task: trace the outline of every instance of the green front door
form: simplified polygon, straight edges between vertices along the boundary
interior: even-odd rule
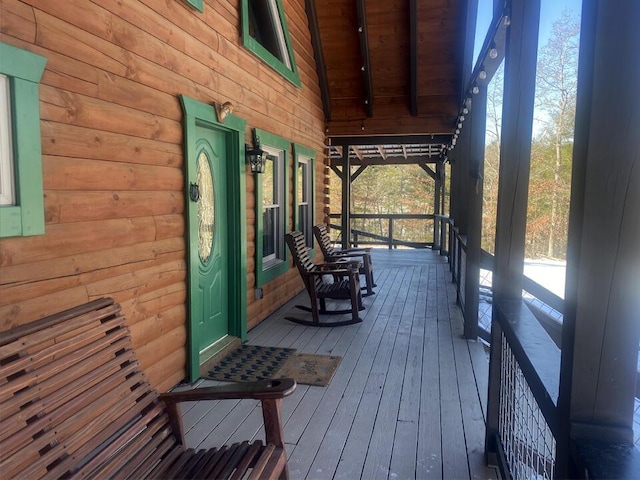
[[[201,362],[205,360],[210,347],[229,333],[229,306],[227,198],[226,186],[227,182],[226,161],[227,155],[226,134],[212,127],[196,126],[196,155],[188,160],[191,164],[188,169],[190,173],[188,198],[189,210],[190,292],[190,305],[191,325],[195,328],[192,348],[198,347]]]

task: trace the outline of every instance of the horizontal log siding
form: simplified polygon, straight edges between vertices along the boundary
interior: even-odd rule
[[[299,90],[241,46],[239,1],[205,0],[204,14],[196,11],[180,0],[159,1],[65,0],[64,9],[57,0],[0,0],[0,40],[48,58],[40,89],[40,102],[46,225],[45,236],[0,239],[0,331],[101,296],[112,296],[123,305],[140,359],[154,387],[164,391],[185,377],[187,326],[187,275],[184,210],[185,206],[182,113],[178,97],[181,93],[206,103],[232,101],[236,114],[247,120],[246,143],[251,141],[251,128],[264,129],[317,151],[316,218],[322,222],[326,205],[323,112],[303,0],[283,0],[302,86]],[[264,300],[254,301],[254,178],[247,174],[248,290],[248,327],[252,328],[303,288],[295,270],[264,286]],[[288,212],[294,212],[292,194]]]

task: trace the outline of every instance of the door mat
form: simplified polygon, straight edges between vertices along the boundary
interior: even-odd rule
[[[297,383],[318,386],[324,386],[328,385],[341,361],[343,357],[337,356],[321,355],[298,353],[289,358],[277,374],[278,378],[290,377],[295,379]]]
[[[212,367],[208,373],[207,378],[220,381],[249,382],[273,378],[282,378],[275,375],[284,364],[296,351],[295,349],[249,345],[241,345],[226,354],[216,363]]]
[[[290,377],[295,379],[297,383],[318,386],[325,386],[329,383],[341,361],[343,357],[335,356],[296,353],[296,349],[248,345],[240,345],[223,356],[213,365],[207,374],[207,378],[220,381],[249,382],[267,379]]]

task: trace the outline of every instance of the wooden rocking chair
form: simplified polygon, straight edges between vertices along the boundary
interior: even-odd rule
[[[374,294],[373,287],[376,286],[373,276],[373,270],[371,258],[370,248],[354,248],[338,250],[331,245],[329,234],[325,224],[318,224],[313,227],[314,234],[320,246],[326,262],[338,262],[342,260],[357,257],[362,257],[360,273],[365,275],[366,293],[364,296],[369,296]]]
[[[359,310],[363,310],[358,274],[358,262],[349,262],[314,264],[309,257],[304,235],[298,231],[294,231],[286,235],[286,242],[292,254],[295,264],[299,271],[311,300],[311,307],[296,304],[296,308],[312,313],[312,321],[302,319],[294,317],[285,317],[286,319],[303,325],[329,327],[342,326],[362,322],[358,314]],[[326,310],[326,299],[350,300],[352,308],[344,310]],[[337,315],[351,313],[351,319],[343,321],[322,323],[320,321],[319,314]],[[332,275],[335,279],[334,283],[323,283],[323,275]]]

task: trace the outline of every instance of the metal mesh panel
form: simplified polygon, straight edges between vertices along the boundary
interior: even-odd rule
[[[510,471],[514,479],[552,479],[554,475],[556,448],[556,442],[517,362],[503,333],[501,344],[501,354],[502,358],[499,429],[500,437]]]
[[[492,271],[480,268],[479,291],[478,318],[479,327],[487,332],[491,332],[491,323],[493,294],[492,289]]]

